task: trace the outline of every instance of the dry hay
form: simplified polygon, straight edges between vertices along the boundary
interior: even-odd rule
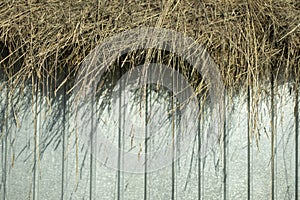
[[[203,1],[199,2],[193,1],[167,1],[163,3],[159,1],[150,2],[132,1],[111,1],[107,2],[97,1],[69,1],[65,2],[55,1],[5,1],[0,4],[0,39],[2,48],[6,46],[8,51],[6,55],[2,55],[1,64],[9,80],[13,77],[12,81],[18,83],[35,76],[40,80],[45,69],[47,76],[56,76],[63,68],[67,70],[69,76],[75,74],[81,61],[96,45],[101,43],[104,39],[122,31],[141,26],[155,26],[172,29],[186,34],[205,46],[220,68],[227,87],[235,87],[240,81],[244,81],[246,77],[255,82],[262,78],[267,81],[270,72],[283,72],[285,80],[290,80],[295,77],[299,65],[300,27],[300,8],[296,1],[232,1]],[[19,61],[19,67],[15,64]]]
[[[203,44],[219,67],[224,83],[229,92],[244,91],[249,86],[253,89],[253,93],[259,94],[269,82],[272,73],[278,84],[289,82],[292,83],[299,79],[300,13],[300,6],[297,0],[284,0],[269,1],[259,0],[237,1],[233,0],[203,1],[182,0],[156,1],[80,1],[28,0],[15,1],[11,0],[5,0],[0,3],[0,38],[2,79],[6,80],[11,90],[28,82],[35,86],[37,82],[46,94],[55,95],[66,84],[72,82],[84,57],[95,47],[114,34],[137,27],[159,27],[171,29],[186,34],[199,43]]]

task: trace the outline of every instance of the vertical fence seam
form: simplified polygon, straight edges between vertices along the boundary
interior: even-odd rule
[[[223,192],[224,194],[223,199],[226,200],[227,196],[227,171],[226,169],[227,165],[226,154],[227,156],[226,147],[227,138],[226,133],[227,135],[226,128],[226,94],[226,89],[224,89],[224,97],[223,101],[224,105],[223,115],[224,119],[223,124],[223,152],[224,150],[223,157],[223,175],[224,175],[223,180],[224,187],[223,188]]]
[[[274,146],[275,138],[275,127],[274,120],[275,116],[274,99],[274,75],[272,71],[271,74],[271,199],[274,200],[275,196],[274,191],[275,193],[275,183],[274,178],[275,180],[274,174],[275,176],[274,171],[275,163],[274,159],[275,151],[274,153],[275,145]]]
[[[148,84],[146,84],[145,87],[146,87],[145,90],[145,158],[144,175],[144,200],[148,199],[147,198],[147,155],[148,151],[147,146],[148,130],[147,126],[148,124]]]
[[[63,120],[62,129],[63,127],[62,134],[62,177],[61,182],[62,180],[61,187],[61,199],[63,200],[64,198],[64,185],[65,167],[65,141],[66,123],[66,91],[66,87],[64,84],[63,91],[63,117],[62,122]],[[64,69],[64,75],[66,75],[66,71]]]
[[[8,106],[9,100],[8,102],[9,94],[9,87],[7,82],[6,84],[6,92],[5,111],[7,111],[3,113],[3,120],[5,120],[5,130],[4,143],[2,140],[2,150],[4,146],[4,156],[3,173],[3,200],[7,199],[6,198],[6,193],[7,172],[7,168],[6,170],[7,164],[7,146],[8,128]],[[3,149],[2,152],[3,154]],[[5,116],[6,114],[6,118]],[[4,129],[3,130],[4,132]]]
[[[250,185],[251,187],[251,169],[250,152],[250,139],[251,135],[250,130],[250,126],[251,108],[251,98],[250,87],[248,84],[247,91],[247,125],[247,199],[250,200],[251,192]]]
[[[122,82],[121,73],[121,69],[118,70],[120,70],[119,73],[120,78],[119,81],[119,114],[118,118],[119,116],[118,122],[119,120],[118,135],[118,158],[117,165],[118,163],[117,180],[117,199],[120,200],[121,193],[120,188],[121,190],[121,141],[122,143],[121,138],[122,133],[121,129],[122,123],[121,124],[122,116],[122,111],[121,113],[122,107],[121,109],[122,103],[122,98],[121,100],[122,94]]]
[[[91,105],[91,124],[90,141],[90,159],[90,177],[89,194],[89,199],[92,200],[93,196],[93,172],[94,174],[93,165],[93,153],[94,147],[93,143],[94,129],[94,90],[94,83],[92,83]]]
[[[199,108],[198,121],[198,200],[201,200],[201,141],[202,143],[201,138],[201,115],[202,117],[201,109],[202,109],[201,105],[201,101],[199,100],[198,99],[199,103],[198,101]]]
[[[37,158],[37,125],[38,105],[38,82],[36,77],[35,80],[34,84],[35,90],[35,103],[34,126],[34,159],[33,172],[34,170],[33,179],[33,200],[35,200],[36,194],[36,176]]]
[[[175,109],[174,106],[174,77],[175,73],[173,73],[172,78],[172,92],[173,90],[171,101],[172,107],[171,105],[172,119],[172,198],[170,199],[174,200],[175,198],[175,170],[174,155],[175,151],[174,149],[175,145],[174,147],[175,131],[175,121],[174,121],[175,119],[174,112],[175,114],[174,109]]]
[[[299,196],[298,192],[299,188],[298,186],[299,176],[298,171],[299,157],[298,153],[299,149],[299,113],[299,87],[297,82],[295,85],[295,105],[294,109],[295,125],[295,200],[298,200],[298,196]]]

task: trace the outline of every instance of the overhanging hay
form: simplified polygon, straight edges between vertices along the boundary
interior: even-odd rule
[[[0,25],[1,67],[4,73],[4,80],[8,80],[10,87],[24,84],[27,80],[33,84],[40,83],[42,89],[56,92],[65,84],[72,82],[84,57],[95,47],[109,37],[128,29],[151,26],[161,27],[183,32],[205,46],[219,67],[226,87],[232,91],[241,91],[249,85],[258,91],[270,78],[272,72],[280,83],[293,81],[299,76],[300,16],[300,6],[297,0],[278,1],[237,1],[233,0],[225,1],[192,1],[188,0],[176,1],[116,1],[68,1],[64,2],[58,1],[29,0],[15,1],[4,0],[0,4]],[[64,77],[59,76],[64,72]]]

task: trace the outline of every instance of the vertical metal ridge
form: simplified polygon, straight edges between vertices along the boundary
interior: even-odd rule
[[[294,108],[295,126],[295,200],[298,200],[299,194],[299,173],[298,169],[299,163],[299,157],[298,153],[299,149],[299,86],[297,82],[295,85],[295,104]]]
[[[121,129],[122,125],[121,121],[122,119],[122,111],[121,113],[122,107],[121,109],[122,103],[122,81],[121,74],[121,70],[120,68],[119,75],[120,79],[119,80],[119,117],[118,122],[119,120],[118,135],[118,159],[117,163],[118,167],[117,176],[117,199],[120,200],[121,194],[121,159],[121,140],[122,133]]]
[[[37,159],[37,148],[38,143],[37,136],[37,125],[38,107],[38,82],[36,77],[35,80],[34,84],[35,88],[35,102],[34,124],[34,154],[33,177],[33,200],[37,199],[36,198],[36,177]]]
[[[174,95],[174,77],[175,73],[173,73],[172,78],[172,94],[171,103],[172,121],[172,195],[171,199],[174,200],[175,198],[175,146],[174,142],[175,136],[175,118],[174,114],[175,112],[174,103],[175,99]]]
[[[199,107],[198,124],[198,167],[197,165],[198,169],[198,200],[202,199],[201,198],[201,141],[202,143],[201,138],[201,118],[202,114],[201,112],[202,108],[201,106],[201,102],[200,99],[198,103]]]
[[[93,160],[94,144],[93,146],[94,140],[93,142],[94,134],[94,92],[95,90],[94,85],[94,81],[92,84],[91,105],[91,124],[90,141],[90,160],[90,176],[89,195],[89,199],[92,200],[93,198],[93,172],[94,174],[93,165]]]
[[[250,87],[248,84],[247,91],[247,199],[250,200],[251,192],[251,162],[250,155],[251,155],[250,151],[251,139],[250,141],[251,134],[250,129],[251,131],[251,124],[250,120],[251,116],[251,98]]]
[[[226,157],[227,155],[226,146],[227,140],[226,133],[227,135],[226,128],[226,90],[224,90],[224,97],[223,101],[224,105],[224,114],[223,131],[223,152],[224,150],[223,157],[223,171],[224,175],[223,180],[224,185],[223,190],[224,195],[223,198],[225,200],[227,199],[227,171],[226,169],[227,165],[227,161]]]
[[[272,71],[271,73],[271,199],[274,200],[275,196],[275,176],[274,170],[275,172],[275,163],[274,158],[275,154],[274,149],[275,151],[275,126],[274,121],[275,117],[274,98],[274,75]]]
[[[202,163],[201,161],[201,165],[203,173],[201,177],[202,181],[201,179],[202,195],[204,199],[205,195],[205,191],[206,193],[205,186],[205,166],[207,157],[205,155],[205,158],[204,156],[202,160],[201,158]],[[202,113],[203,112],[201,117],[202,125],[201,123],[202,127],[203,133],[205,133],[205,123],[204,116],[206,113],[205,109],[202,109]],[[207,148],[203,149],[205,154],[206,152],[207,154],[206,150],[207,152]],[[205,142],[205,140],[203,140],[202,142],[203,145],[203,141]],[[204,147],[206,146],[204,143]]]
[[[61,186],[61,199],[63,200],[64,198],[64,188],[65,166],[65,141],[66,123],[66,90],[66,86],[64,83],[63,92],[63,111],[62,128],[62,169]],[[64,69],[64,76],[66,76],[66,72]]]
[[[4,138],[4,142],[2,139],[2,159],[4,159],[4,160],[2,175],[3,191],[3,200],[7,199],[6,198],[6,189],[7,169],[6,170],[7,164],[7,146],[8,128],[8,109],[9,99],[8,101],[9,95],[9,87],[7,82],[6,84],[6,93],[5,108],[6,108],[4,113],[3,111],[3,120],[5,120],[5,121],[2,128],[4,134],[5,134]],[[4,153],[4,158],[3,157],[3,151]]]
[[[122,147],[122,154],[121,165],[122,169],[124,169],[125,157],[125,143],[124,145],[125,139],[125,131],[126,126],[125,122],[126,118],[126,95],[123,95],[123,101],[124,105],[123,116],[122,133],[122,139],[121,137],[122,144],[121,149]],[[122,192],[121,199],[125,199],[125,179],[124,172],[123,172],[121,182],[122,188]],[[121,83],[123,88],[125,92],[125,82],[125,81]],[[122,79],[120,80],[122,81]]]
[[[146,94],[145,103],[145,159],[144,176],[144,200],[148,199],[147,198],[147,156],[148,150],[147,146],[148,132],[148,127],[147,129],[148,121],[148,97],[149,99],[148,94],[148,84],[146,84],[146,91],[145,96]]]

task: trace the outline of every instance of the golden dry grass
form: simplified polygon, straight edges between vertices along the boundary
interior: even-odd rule
[[[74,77],[82,60],[94,47],[115,34],[133,28],[151,26],[167,28],[184,33],[205,46],[219,67],[226,87],[240,91],[250,85],[255,88],[260,88],[263,82],[268,82],[272,71],[279,82],[292,81],[299,77],[300,15],[300,6],[297,0],[277,0],[273,1],[255,0],[242,1],[234,0],[223,0],[213,1],[209,0],[197,1],[190,0],[146,1],[99,1],[93,0],[81,1],[27,0],[3,0],[0,4],[0,43],[2,55],[0,62],[5,76],[12,86],[23,83],[27,80],[43,83],[44,77],[51,77],[51,81],[42,87],[55,89],[59,88]],[[58,80],[62,71],[66,72],[65,80]]]

